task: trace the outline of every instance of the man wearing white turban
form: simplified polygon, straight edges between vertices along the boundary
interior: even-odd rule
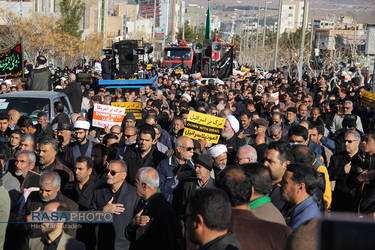
[[[239,138],[238,135],[239,129],[240,127],[239,122],[235,116],[231,115],[230,115],[225,118],[227,119],[226,120],[224,126],[221,133],[222,138],[219,141],[220,144],[224,144],[227,148],[228,152],[228,165],[235,165],[235,158],[238,150],[241,146],[245,145],[245,141]]]
[[[79,120],[77,119],[73,126],[74,128],[74,133],[77,141],[68,145],[64,159],[64,160],[72,165],[71,167],[75,165],[75,161],[78,156],[83,155],[84,155],[91,158],[91,154],[92,148],[96,143],[87,139],[90,127],[90,123],[86,120]],[[84,119],[86,118],[81,118]]]
[[[221,144],[217,144],[208,149],[207,152],[211,157],[213,161],[213,169],[215,173],[215,178],[217,174],[227,166],[227,148],[225,145]]]

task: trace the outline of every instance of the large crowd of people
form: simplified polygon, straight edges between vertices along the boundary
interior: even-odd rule
[[[374,110],[362,104],[362,95],[370,86],[369,79],[361,75],[348,81],[343,78],[331,83],[324,74],[317,78],[310,78],[307,72],[299,82],[283,68],[270,73],[251,72],[224,80],[210,79],[203,81],[184,78],[172,71],[159,72],[157,88],[148,85],[139,89],[115,89],[114,94],[99,84],[77,82],[77,76],[66,68],[66,77],[52,81],[52,75],[45,65],[47,59],[40,55],[37,68],[31,69],[26,81],[15,88],[9,82],[1,84],[2,93],[13,91],[42,90],[62,92],[67,95],[72,105],[71,113],[66,115],[62,102],[56,102],[54,106],[56,117],[49,122],[47,112],[39,112],[36,123],[28,116],[20,116],[21,110],[10,110],[6,113],[0,113],[0,160],[2,168],[0,182],[0,245],[7,249],[275,249],[317,249],[320,243],[317,239],[318,221],[336,211],[353,213],[359,217],[375,218],[375,124]],[[42,223],[40,227],[33,227],[31,214],[36,211],[99,211],[113,213],[113,222],[71,225]],[[195,140],[182,135],[191,110],[226,119],[218,144],[209,143],[205,138]],[[94,104],[111,105],[112,102],[140,102],[142,106],[142,120],[129,111],[124,117],[121,125],[99,128],[92,126]]]

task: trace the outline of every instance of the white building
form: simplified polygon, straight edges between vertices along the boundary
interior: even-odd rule
[[[4,10],[4,11],[13,13],[20,16],[21,17],[29,18],[31,17],[33,13],[38,12],[48,15],[53,13],[56,6],[54,1],[44,0],[33,0],[15,1],[0,0],[0,10]],[[0,20],[0,25],[4,24],[4,20]]]
[[[300,27],[302,27],[303,17],[304,6],[304,2],[299,0],[293,1],[288,0],[290,1],[282,1],[281,18],[280,31],[281,33],[288,32],[294,32]]]
[[[215,31],[215,29],[218,33],[220,31],[221,25],[221,21],[217,16],[211,15],[211,31]]]

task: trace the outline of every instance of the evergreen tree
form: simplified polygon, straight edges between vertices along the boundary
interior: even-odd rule
[[[197,37],[198,39],[198,41],[201,42],[203,41],[205,34],[205,27],[201,26],[202,27],[195,27],[195,30],[191,27],[188,21],[185,21],[184,26],[184,31],[185,39],[187,42],[188,43],[193,43]],[[182,39],[183,30],[181,26],[176,34],[177,35],[177,39]]]
[[[62,2],[60,2],[60,7],[61,13],[63,17],[63,23],[61,27],[64,32],[70,35],[76,37],[80,39],[83,32],[84,31],[79,29],[79,24],[84,14],[85,10],[85,3],[81,2],[81,0],[62,0]]]

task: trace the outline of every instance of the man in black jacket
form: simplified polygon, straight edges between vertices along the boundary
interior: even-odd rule
[[[54,105],[54,110],[56,114],[56,115],[51,124],[60,123],[70,123],[70,121],[69,117],[64,111],[64,104],[63,106],[62,102],[55,102]]]
[[[77,158],[74,172],[76,180],[71,182],[67,183],[62,191],[64,195],[71,199],[79,205],[79,211],[87,211],[89,207],[92,200],[94,190],[96,186],[95,181],[90,178],[93,170],[93,163],[90,157],[84,156],[82,155]],[[76,238],[84,243],[85,243],[87,249],[93,249],[95,246],[95,241],[92,240],[92,235],[96,234],[95,233],[95,227],[90,223],[83,223],[78,229]]]
[[[99,224],[97,244],[98,249],[129,249],[130,241],[125,238],[124,231],[126,227],[134,216],[134,211],[139,200],[136,189],[125,181],[127,174],[127,166],[125,162],[121,160],[113,160],[106,171],[107,175],[106,182],[100,185],[95,189],[89,211],[100,211],[113,213],[113,223],[103,223]]]
[[[364,170],[364,164],[365,166],[364,157],[362,151],[359,147],[361,140],[361,136],[356,130],[350,130],[345,133],[344,140],[345,151],[338,152],[331,157],[330,164],[328,170],[330,181],[335,181],[335,187],[333,192],[331,209],[334,211],[343,211],[352,212],[356,210],[356,201],[358,197],[358,191],[356,187],[352,188],[348,186],[347,181],[350,172],[358,172],[357,168]]]
[[[136,215],[125,229],[125,237],[131,241],[130,249],[175,249],[175,238],[177,226],[177,220],[173,208],[159,192],[159,179],[157,171],[150,167],[146,167],[139,169],[136,179],[136,183],[137,193],[141,198],[137,206],[134,214]]]
[[[156,144],[156,134],[154,128],[150,125],[146,124],[140,127],[139,133],[138,140],[137,138],[138,143],[138,147],[133,147],[128,149],[125,153],[123,158],[129,167],[128,171],[127,180],[129,184],[134,185],[134,181],[135,181],[138,170],[142,167],[150,166],[155,168],[159,163],[167,157],[167,156],[159,151],[154,144]]]
[[[35,90],[48,91],[52,90],[52,77],[51,73],[49,69],[45,64],[46,64],[47,60],[44,56],[40,55],[37,58],[37,60],[38,66],[29,73],[26,84],[26,89],[29,90]]]
[[[68,82],[69,82],[66,88],[64,89],[57,89],[54,91],[61,92],[67,95],[69,99],[72,106],[72,113],[79,113],[81,110],[82,96],[82,92],[80,87],[76,82],[76,76],[74,73],[70,73],[68,78]]]

